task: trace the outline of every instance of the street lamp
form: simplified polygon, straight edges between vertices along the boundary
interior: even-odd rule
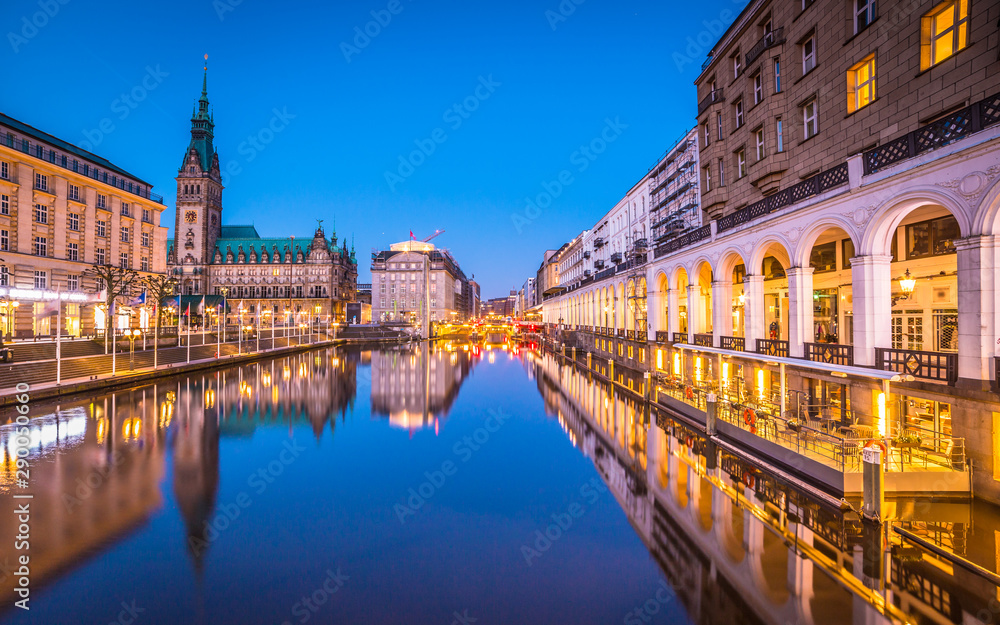
[[[916,280],[907,269],[903,277],[899,279],[900,288],[902,293],[898,296],[892,297],[892,306],[895,306],[898,301],[909,299],[914,292]]]

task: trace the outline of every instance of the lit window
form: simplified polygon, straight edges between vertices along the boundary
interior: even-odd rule
[[[804,139],[808,139],[816,135],[818,131],[818,119],[816,99],[815,97],[802,106],[803,121]]]
[[[735,112],[736,128],[740,128],[744,122],[744,116],[743,103],[741,98],[735,102],[734,106]]]
[[[803,69],[801,73],[806,74],[816,67],[815,36],[812,36],[803,42],[802,47],[802,63]]]
[[[764,140],[764,133],[763,128],[759,128],[755,131],[756,155],[756,160],[761,161],[765,157]]]
[[[855,0],[855,33],[862,31],[873,21],[875,9],[875,0]]]
[[[852,113],[870,104],[875,98],[875,55],[871,54],[849,70],[847,75],[848,89],[848,112]]]
[[[761,73],[758,71],[753,77],[754,104],[757,104],[761,102],[763,98],[763,94],[762,79]]]
[[[781,117],[777,117],[775,125],[776,135],[776,148],[777,152],[784,152],[783,139],[783,123]]]
[[[921,18],[921,70],[934,66],[968,46],[968,0],[942,2]]]
[[[744,149],[741,149],[736,152],[737,172],[737,178],[743,178],[746,174],[746,157]]]

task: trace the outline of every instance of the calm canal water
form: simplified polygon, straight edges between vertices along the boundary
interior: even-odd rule
[[[888,537],[729,454],[671,420],[551,356],[530,350],[490,351],[467,345],[442,344],[392,350],[321,350],[115,393],[32,406],[29,487],[16,485],[13,412],[0,412],[0,494],[0,623],[228,623],[599,624],[624,623],[767,623],[998,622],[997,587],[903,545],[880,557]],[[961,504],[904,503],[897,512],[904,526],[995,571],[1000,550],[995,510]],[[12,494],[30,492],[30,612],[18,609],[15,538],[19,528]]]

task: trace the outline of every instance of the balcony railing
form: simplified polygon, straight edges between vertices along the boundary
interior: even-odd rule
[[[711,225],[706,225],[680,236],[656,248],[654,252],[654,258],[659,258],[676,251],[703,240],[711,238]]]
[[[863,153],[864,171],[866,175],[875,173],[897,162],[917,156],[927,151],[947,145],[970,134],[1000,123],[1000,94],[996,94],[939,120],[933,122],[875,148]]]
[[[954,353],[932,352],[913,350],[886,348],[876,348],[875,368],[908,374],[917,378],[945,382],[950,385],[954,385],[958,377],[958,354]]]
[[[604,243],[605,243],[603,237],[596,237],[594,240],[593,244],[595,249],[599,249],[599,248],[603,247]]]
[[[752,63],[766,50],[770,48],[784,43],[783,27],[780,27],[766,34],[745,54],[745,65],[748,67]]]
[[[789,342],[785,340],[757,339],[756,353],[776,357],[789,357]]]
[[[583,258],[586,259],[590,259],[591,257],[591,252],[589,251],[584,251],[583,254]]]
[[[621,252],[616,252],[612,254],[611,253],[610,258],[611,262],[615,263],[619,263],[623,261],[623,256]]]
[[[723,88],[718,88],[709,92],[709,94],[699,103],[698,110],[698,115],[700,115],[712,105],[715,103],[724,101]]]
[[[723,336],[720,339],[720,348],[736,351],[745,351],[745,337]]]
[[[670,333],[665,331],[656,331],[655,335],[655,339],[657,343],[665,343],[670,341]],[[998,367],[1000,367],[1000,358],[997,358],[998,362]]]
[[[717,224],[717,232],[724,232],[744,223],[748,222],[839,186],[848,183],[848,167],[846,162],[833,168],[815,175],[802,182],[773,194],[740,210],[720,218]]]
[[[685,344],[688,342],[688,338],[687,333],[679,332],[674,332],[672,336],[673,340],[672,343],[678,343]]]
[[[605,260],[596,260],[594,263],[594,267],[599,270],[604,268],[605,264]]]
[[[707,334],[701,333],[697,334],[694,334],[693,340],[693,344],[698,346],[709,347],[713,347],[713,335],[710,333]]]
[[[804,343],[805,351],[804,358],[811,361],[850,366],[854,366],[854,350],[852,345],[829,344],[823,343]]]

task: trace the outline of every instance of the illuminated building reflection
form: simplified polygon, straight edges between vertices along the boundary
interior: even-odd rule
[[[971,623],[988,610],[1000,591],[987,580],[901,541],[888,527],[862,523],[854,512],[845,512],[820,495],[804,491],[718,447],[713,441],[666,414],[648,413],[640,397],[598,379],[578,367],[547,354],[525,360],[535,372],[547,413],[555,418],[575,446],[592,461],[681,600],[694,623],[791,623],[816,624],[916,622],[921,623]],[[994,571],[1000,563],[998,532],[972,532],[973,507],[980,524],[997,527],[996,509],[965,503],[934,502],[933,506],[911,499],[890,502],[891,522]]]

